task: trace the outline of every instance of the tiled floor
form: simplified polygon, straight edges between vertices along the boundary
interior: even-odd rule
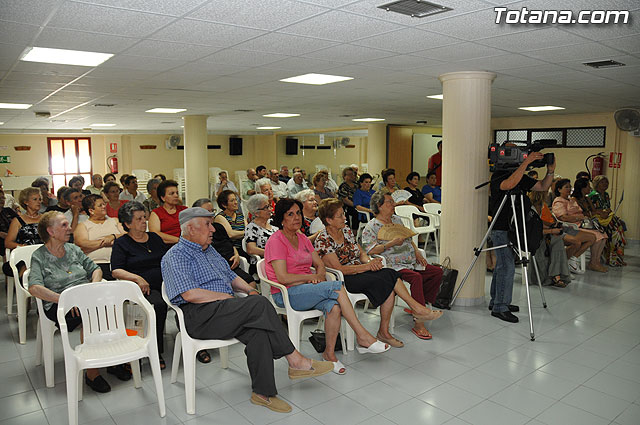
[[[249,404],[250,388],[243,348],[237,344],[230,349],[231,363],[228,370],[219,369],[217,352],[211,365],[198,365],[196,405],[198,415],[186,415],[182,379],[176,384],[169,384],[170,370],[163,372],[167,413],[165,418],[159,417],[153,383],[148,368],[144,370],[144,387],[136,390],[131,382],[122,383],[107,375],[113,391],[99,396],[87,389],[79,408],[80,422],[94,424],[293,424],[465,424],[560,424],[605,424],[640,425],[640,244],[636,243],[627,248],[627,268],[613,269],[606,275],[590,272],[577,278],[566,289],[544,288],[549,309],[542,309],[537,288],[531,288],[536,341],[530,342],[524,288],[516,282],[514,298],[521,307],[520,324],[508,324],[491,317],[485,305],[472,308],[455,308],[429,327],[435,338],[431,341],[421,341],[411,334],[409,316],[397,308],[396,334],[407,345],[380,355],[361,355],[351,352],[341,357],[349,371],[343,376],[331,374],[312,380],[291,381],[287,378],[285,360],[276,361],[276,378],[280,395],[294,406],[288,416]],[[56,344],[56,387],[51,389],[45,388],[43,367],[34,365],[36,312],[29,313],[28,340],[26,345],[17,344],[17,321],[2,308],[0,315],[0,424],[66,424],[67,418],[63,355],[58,337]],[[165,360],[170,364],[175,328],[170,317],[166,338]],[[377,330],[377,315],[360,312],[361,321],[372,331]],[[303,343],[303,353],[319,358],[307,341]],[[7,304],[2,295],[0,305]]]

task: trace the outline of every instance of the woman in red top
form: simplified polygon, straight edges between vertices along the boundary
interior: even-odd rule
[[[110,181],[105,184],[103,188],[103,192],[107,198],[106,207],[107,216],[112,217],[117,219],[119,210],[122,205],[128,201],[124,200],[119,200],[120,188],[118,184],[112,181]]]
[[[151,212],[149,219],[149,231],[157,233],[166,244],[174,244],[178,242],[181,232],[179,221],[179,212],[187,208],[181,204],[181,200],[178,193],[178,182],[171,180],[165,180],[158,185],[157,190],[157,196],[162,201],[162,205]]]

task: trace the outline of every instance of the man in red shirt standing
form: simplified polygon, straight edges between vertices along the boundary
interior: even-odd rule
[[[441,174],[442,176],[442,139],[437,144],[438,152],[430,157],[428,163],[428,172],[436,172],[436,186],[442,186]]]

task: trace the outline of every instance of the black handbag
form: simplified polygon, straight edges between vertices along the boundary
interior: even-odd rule
[[[308,339],[318,353],[324,353],[326,346],[326,336],[324,331],[320,330],[311,331],[311,335]],[[342,347],[340,334],[338,334],[335,347],[335,351],[342,351]]]
[[[432,305],[437,308],[450,310],[452,306],[450,306],[455,288],[458,274],[458,270],[451,268],[450,262],[450,258],[446,257],[441,266],[443,273],[442,280],[436,300]]]

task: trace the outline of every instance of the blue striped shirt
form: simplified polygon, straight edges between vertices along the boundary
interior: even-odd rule
[[[179,242],[170,249],[164,256],[161,263],[162,274],[167,294],[171,302],[177,305],[188,303],[182,298],[181,294],[192,289],[204,289],[233,295],[231,283],[237,276],[231,269],[227,261],[211,246],[203,251],[201,245],[180,237]]]

